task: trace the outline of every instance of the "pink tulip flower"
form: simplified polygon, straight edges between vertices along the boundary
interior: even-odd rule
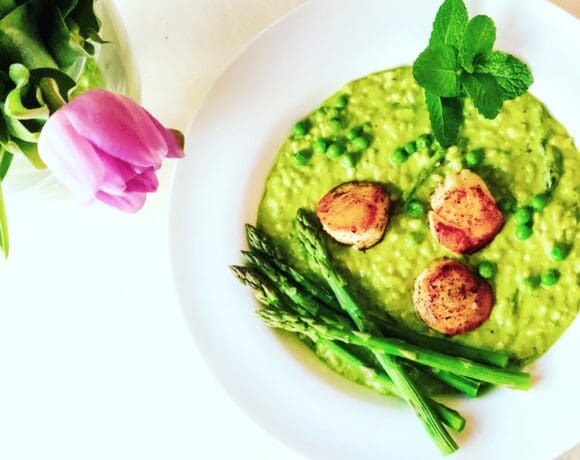
[[[183,158],[183,150],[174,133],[165,127],[144,109],[129,98],[103,90],[95,89],[82,94],[56,111],[48,120],[42,130],[38,144],[39,155],[55,176],[74,194],[87,203],[98,200],[126,212],[135,212],[143,207],[147,193],[155,192],[158,187],[157,171],[165,158]]]

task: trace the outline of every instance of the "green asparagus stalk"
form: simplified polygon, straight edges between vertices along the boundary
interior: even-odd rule
[[[443,353],[470,359],[474,361],[489,364],[503,368],[507,366],[509,359],[508,355],[502,353],[474,348],[457,343],[446,339],[442,339],[417,333],[389,322],[382,318],[377,318],[373,316],[383,333],[387,336],[400,339],[425,348],[431,349]]]
[[[396,396],[401,397],[399,390],[387,375],[376,371],[372,368],[368,366],[362,361],[334,342],[317,336],[314,342],[315,351],[321,360],[338,373],[351,376],[355,373],[358,377],[357,382],[377,392],[384,394],[392,394]],[[429,398],[434,410],[447,426],[458,432],[462,431],[465,426],[465,419],[456,411],[436,401]],[[338,366],[333,363],[337,361],[341,364]]]
[[[296,283],[306,292],[325,304],[330,306],[334,305],[336,301],[332,293],[322,286],[303,275],[285,262],[278,249],[271,240],[270,237],[250,224],[246,224],[245,228],[246,230],[247,241],[250,249],[267,257],[272,264]]]
[[[501,367],[507,367],[509,357],[504,354],[475,348],[459,344],[445,339],[441,339],[417,333],[399,326],[383,318],[371,314],[372,318],[378,325],[382,332],[387,336],[401,339],[422,347],[431,349],[452,355],[467,358],[479,362],[490,364]],[[336,299],[333,294],[318,284],[310,280],[285,262],[276,246],[266,234],[250,224],[246,224],[246,233],[249,246],[252,250],[266,256],[271,263],[280,271],[288,276],[301,289],[329,306],[342,311],[336,304]]]
[[[265,257],[250,251],[242,251],[242,259],[245,265],[256,268],[261,274],[272,282],[282,294],[286,296],[293,302],[299,305],[308,311],[312,316],[317,317],[331,318],[334,321],[345,326],[349,325],[349,321],[335,312],[312,296],[298,288],[289,278],[274,267]]]
[[[289,287],[292,280],[290,280],[279,273],[275,273],[276,267],[269,263],[273,255],[278,253],[276,249],[273,245],[268,245],[270,256],[270,260],[266,260],[263,256],[250,252],[244,254],[244,258],[250,266],[263,268],[260,272],[270,280],[281,281],[285,284],[286,288],[281,290],[288,292],[292,297],[295,302],[306,301],[307,312],[316,315],[316,317],[326,324],[336,322],[339,326],[346,323],[333,312],[330,317],[323,314],[323,311],[329,312],[325,305],[321,305],[316,299],[312,299],[309,294],[301,295],[300,289],[301,285]],[[435,374],[431,373],[432,376],[457,389],[471,396],[477,395],[479,386],[477,383],[455,375],[451,375],[443,370]],[[262,243],[268,243],[264,239],[258,240],[259,233],[249,230],[254,247],[257,241],[262,241]],[[273,292],[274,288],[268,285],[268,289]],[[304,304],[298,303],[302,308],[304,308]],[[303,310],[299,314],[306,314]],[[247,279],[245,284],[250,284]],[[256,290],[256,285],[252,287]]]
[[[405,207],[411,199],[413,199],[416,193],[419,189],[427,180],[433,173],[436,168],[440,166],[446,155],[446,150],[440,149],[432,156],[428,163],[419,173],[412,188],[403,195],[402,200]]]
[[[426,350],[398,339],[391,339],[360,332],[353,332],[345,328],[339,329],[332,326],[321,324],[308,317],[297,317],[296,315],[278,310],[264,309],[258,313],[264,322],[270,326],[298,333],[304,333],[311,328],[318,334],[327,339],[356,345],[438,369],[485,382],[498,385],[507,385],[513,388],[525,390],[530,387],[530,375],[524,372],[497,368],[433,351]]]
[[[423,367],[423,370],[432,376],[461,392],[473,398],[477,397],[482,384],[482,382],[472,379],[454,374],[455,373],[446,372],[439,369]]]
[[[309,255],[316,261],[320,271],[341,306],[350,316],[360,331],[380,336],[381,332],[375,324],[370,320],[345,288],[346,282],[333,269],[325,244],[319,236],[319,230],[310,219],[305,210],[300,209],[297,215],[297,228],[300,239]],[[428,432],[442,453],[446,455],[454,452],[459,448],[443,425],[427,399],[419,390],[415,384],[409,379],[397,357],[379,351],[373,350],[376,357],[387,374],[398,388],[403,399],[413,408]]]
[[[382,393],[388,393],[399,396],[398,390],[387,375],[378,373],[343,348],[329,340],[325,339],[311,329],[307,335],[315,345],[327,350],[340,358],[340,360],[352,370],[356,371],[365,377],[364,385]],[[275,290],[267,280],[260,277],[256,269],[249,267],[231,266],[230,268],[236,277],[245,285],[252,289],[257,300],[264,306],[286,311],[290,309],[284,305]],[[465,419],[457,412],[435,401],[431,400],[434,409],[446,424],[451,428],[457,431],[461,431],[465,424]],[[298,315],[309,315],[300,305],[287,303]],[[335,368],[329,360],[324,360],[328,366]]]

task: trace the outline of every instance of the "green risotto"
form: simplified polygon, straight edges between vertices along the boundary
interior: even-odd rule
[[[580,308],[580,258],[577,228],[580,217],[580,155],[564,127],[552,118],[541,102],[528,93],[515,100],[506,102],[499,116],[493,120],[482,118],[467,99],[459,145],[448,149],[444,160],[417,191],[413,208],[404,209],[401,198],[411,190],[420,172],[432,162],[433,148],[426,147],[423,135],[429,133],[430,127],[423,91],[414,81],[410,66],[373,74],[348,84],[297,125],[280,150],[268,180],[259,210],[258,225],[273,237],[296,268],[315,274],[315,268],[303,252],[293,227],[297,210],[302,207],[314,210],[321,197],[338,184],[356,180],[382,182],[394,203],[384,239],[376,247],[362,251],[331,242],[329,249],[352,284],[349,288],[361,303],[377,313],[387,314],[400,323],[421,332],[428,332],[414,312],[412,297],[414,280],[428,263],[438,258],[450,257],[461,261],[490,280],[496,299],[490,318],[474,331],[456,336],[452,340],[477,347],[505,352],[521,363],[530,362],[546,351],[572,322]],[[506,223],[490,245],[470,256],[456,256],[437,243],[429,230],[426,213],[431,193],[447,174],[456,172],[467,167],[483,178],[504,212]]]

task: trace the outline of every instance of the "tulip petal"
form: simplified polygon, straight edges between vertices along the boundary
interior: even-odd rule
[[[129,98],[100,89],[94,89],[84,93],[59,110],[63,112],[77,132],[96,147],[110,155],[137,166],[146,167],[160,164],[167,154],[167,142],[163,131],[159,132],[158,125],[152,122],[151,117],[144,109]]]
[[[167,145],[167,151],[166,158],[183,158],[184,154],[183,149],[175,135],[171,130],[167,129],[154,117],[147,111],[148,116],[150,117],[151,121],[157,128],[164,138]]]
[[[98,155],[93,146],[79,135],[63,113],[57,111],[46,123],[41,132],[38,144],[39,155],[47,166],[59,181],[82,200],[86,202],[91,202],[103,181],[105,174],[105,169]]]
[[[144,206],[146,198],[146,193],[128,193],[121,195],[113,195],[102,191],[98,191],[95,197],[106,204],[125,212],[134,213],[140,210]]]
[[[154,168],[148,168],[127,182],[126,187],[126,192],[153,192],[157,191],[159,184]]]
[[[139,174],[132,165],[120,160],[105,153],[99,149],[95,149],[100,158],[105,168],[105,174],[100,190],[113,195],[119,195],[126,191],[127,184]]]

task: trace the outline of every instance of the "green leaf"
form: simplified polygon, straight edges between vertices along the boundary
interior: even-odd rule
[[[88,37],[93,33],[98,33],[101,28],[101,23],[94,11],[94,0],[78,0],[75,8],[71,11],[70,16],[78,26],[83,37]]]
[[[468,13],[465,5],[462,0],[445,0],[439,9],[433,24],[433,29],[428,46],[433,46],[445,44],[459,49],[461,45],[463,36],[468,20]]]
[[[37,143],[41,132],[33,132],[28,129],[21,121],[13,117],[10,117],[5,114],[3,114],[5,120],[8,127],[8,131],[11,136],[22,141],[32,143]]]
[[[12,162],[13,156],[12,154],[8,152],[1,146],[0,147],[0,158],[1,156],[0,165],[0,182],[4,179],[7,173]]]
[[[73,72],[75,67],[82,59],[89,56],[83,46],[84,38],[79,34],[73,34],[65,22],[64,18],[59,8],[54,9],[52,23],[52,27],[50,27],[47,43],[52,55],[58,63],[60,69],[67,71]]]
[[[533,82],[533,77],[527,65],[513,56],[500,51],[491,51],[476,59],[475,72],[482,73],[486,73],[492,75],[502,89],[502,96],[504,100],[514,99],[525,93],[529,88]]]
[[[48,67],[57,67],[56,63],[46,49],[44,45],[37,25],[40,19],[39,14],[40,7],[34,2],[29,1],[21,5],[0,20],[0,68],[7,69],[12,63],[20,63],[29,68]]]
[[[0,20],[8,14],[18,6],[18,3],[14,0],[0,0]]]
[[[74,9],[77,6],[78,0],[56,0],[57,7],[59,8],[62,13],[63,17],[67,17]]]
[[[496,28],[492,19],[487,16],[479,15],[470,20],[463,37],[463,42],[461,50],[461,58],[463,67],[469,72],[474,72],[473,61],[477,55],[484,54],[492,50],[494,44],[496,39]]]
[[[9,253],[9,241],[8,226],[6,212],[2,190],[0,183],[0,247],[3,253],[5,258],[7,258]]]
[[[453,97],[459,95],[460,87],[457,71],[458,65],[458,61],[456,53],[454,49],[445,45],[437,45],[439,46],[430,47],[423,51],[416,60],[413,65],[413,75],[418,84],[427,90],[439,96],[446,97]]]
[[[19,153],[25,156],[29,161],[36,169],[40,170],[47,169],[45,164],[40,157],[38,153],[37,143],[31,143],[19,141],[15,141],[14,144],[19,148],[11,153],[17,154]]]
[[[10,135],[8,126],[6,120],[5,116],[3,113],[4,109],[2,104],[0,102],[0,147],[1,149],[2,145],[8,143],[10,140]]]
[[[83,93],[92,88],[105,88],[106,84],[105,79],[100,69],[94,60],[95,59],[87,59],[84,65],[76,87],[68,94],[71,100],[75,97]]]
[[[5,103],[4,110],[7,116],[16,118],[22,120],[38,119],[47,120],[49,115],[48,109],[43,105],[31,108],[25,106],[23,101],[26,89],[29,85],[30,73],[26,67],[20,64],[11,64],[9,74],[11,79],[17,86],[7,95]]]
[[[475,107],[483,116],[489,119],[493,119],[497,116],[503,105],[503,91],[494,77],[488,74],[482,74],[476,73],[474,74],[467,74],[463,75],[462,80],[463,85],[468,95],[472,100]]]
[[[437,140],[444,148],[457,143],[458,136],[460,127],[463,122],[463,113],[462,100],[459,98],[446,98],[440,97],[428,91],[425,91],[426,102],[434,135]]]

